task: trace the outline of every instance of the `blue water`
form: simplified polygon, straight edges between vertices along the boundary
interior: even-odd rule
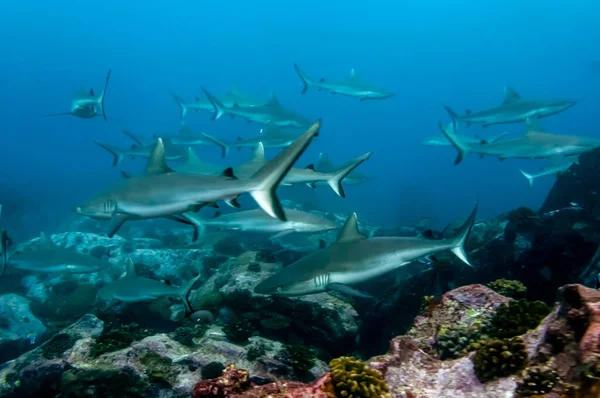
[[[201,85],[220,95],[235,81],[246,92],[264,96],[275,90],[281,103],[313,119],[324,117],[322,133],[300,161],[300,165],[317,162],[318,152],[326,152],[336,165],[370,150],[375,155],[359,170],[374,177],[367,185],[347,188],[348,199],[341,199],[325,188],[313,194],[330,210],[353,211],[383,225],[414,222],[420,215],[448,219],[465,216],[479,194],[482,218],[522,205],[539,207],[554,180],[550,177],[536,181],[532,190],[518,171],[519,166],[534,171],[545,165],[542,161],[504,161],[471,157],[459,166],[453,166],[455,150],[420,146],[420,140],[437,133],[437,120],[449,120],[441,104],[447,103],[457,110],[491,108],[502,101],[503,85],[510,85],[524,96],[579,99],[579,105],[542,123],[551,132],[600,137],[597,109],[599,77],[590,66],[600,58],[600,1],[525,1],[352,1],[206,1],[171,2],[141,1],[52,1],[4,2],[0,7],[0,129],[3,139],[0,160],[0,203],[12,204],[21,234],[34,235],[41,229],[54,230],[77,202],[121,179],[108,154],[91,142],[95,139],[122,145],[131,145],[119,130],[125,127],[144,135],[179,128],[178,109],[168,92],[172,89],[187,98],[201,95]],[[382,101],[363,102],[312,91],[301,96],[301,83],[291,65],[296,61],[310,76],[342,80],[354,67],[362,79],[395,92],[397,97]],[[69,116],[41,119],[43,114],[68,110],[72,94],[82,85],[100,92],[108,68],[114,71],[106,99],[106,114],[119,120],[84,120]],[[211,121],[209,114],[192,114],[186,118],[191,128],[228,138],[255,135],[260,127],[236,120]],[[524,132],[521,125],[491,126],[486,133],[509,131],[515,135]],[[219,161],[218,149],[203,147],[198,153],[208,161]],[[134,171],[144,166],[141,161],[125,161],[121,168]],[[471,126],[469,134],[479,134],[483,129]],[[239,162],[245,156],[235,153],[230,160]]]

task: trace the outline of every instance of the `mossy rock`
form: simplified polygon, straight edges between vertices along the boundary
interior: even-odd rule
[[[526,370],[523,379],[518,384],[516,391],[517,397],[526,397],[539,396],[550,393],[560,383],[560,379],[556,371],[542,367],[534,367]]]
[[[476,375],[481,382],[486,382],[497,378],[510,376],[524,369],[528,360],[525,344],[520,338],[502,339],[494,339],[484,340],[471,346],[477,351],[472,359]]]
[[[379,371],[370,368],[363,362],[353,357],[340,357],[330,361],[331,375],[331,382],[327,389],[330,395],[335,397],[354,398],[391,398],[387,384],[385,380]]]
[[[498,293],[504,296],[516,298],[521,296],[526,293],[527,289],[524,284],[516,280],[498,279],[498,280],[488,283],[488,287]]]
[[[294,370],[301,373],[305,373],[315,366],[315,353],[310,349],[300,345],[287,345],[278,353],[275,358],[288,365],[294,368]]]
[[[95,358],[107,352],[112,352],[123,349],[131,345],[135,341],[142,339],[152,334],[149,330],[142,330],[135,322],[127,325],[110,325],[104,329],[102,333],[90,346],[90,357]]]
[[[499,306],[496,311],[490,322],[489,328],[485,332],[492,337],[504,338],[508,338],[522,335],[528,331],[537,327],[544,318],[550,313],[551,309],[544,303],[540,301],[531,302],[524,299],[519,299]]]
[[[66,351],[73,347],[73,346],[78,339],[76,337],[63,333],[61,333],[54,336],[41,347],[42,356],[47,359],[51,359],[61,357],[64,353]]]
[[[134,374],[133,370],[127,368],[123,369],[111,369],[99,367],[91,369],[72,369],[63,373],[61,379],[61,397],[67,398],[72,397],[133,398],[141,398],[149,396],[146,385],[138,375]]]
[[[203,379],[215,379],[223,375],[223,371],[225,367],[221,362],[213,361],[202,367],[201,374]]]
[[[249,337],[253,336],[256,330],[252,323],[246,319],[240,319],[238,320],[227,324],[221,329],[229,341],[236,343],[247,343]]]

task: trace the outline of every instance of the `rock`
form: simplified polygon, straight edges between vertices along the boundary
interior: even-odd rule
[[[0,363],[12,358],[14,353],[28,347],[35,343],[36,339],[40,337],[46,332],[46,328],[42,322],[31,313],[29,307],[30,301],[20,296],[13,294],[5,294],[0,296]]]

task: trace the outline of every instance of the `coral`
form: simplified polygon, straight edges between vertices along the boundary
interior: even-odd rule
[[[263,343],[259,342],[257,342],[249,347],[247,351],[246,358],[249,361],[253,361],[262,356],[266,354],[266,347]]]
[[[203,379],[215,379],[222,376],[224,371],[225,367],[221,362],[213,361],[202,367],[201,374]]]
[[[292,319],[285,316],[273,313],[268,317],[260,321],[261,327],[268,329],[277,330],[284,329],[290,326]]]
[[[247,268],[249,272],[259,272],[261,271],[261,267],[259,262],[255,261],[251,261],[248,265]]]
[[[555,371],[541,367],[533,367],[525,371],[523,380],[519,382],[516,390],[517,396],[522,397],[538,396],[550,393],[559,382],[559,376]]]
[[[251,292],[247,290],[237,289],[225,295],[224,296],[224,303],[232,310],[236,313],[240,314],[249,312],[253,310],[253,305],[254,305]]]
[[[419,312],[422,313],[434,302],[435,296],[431,295],[429,296],[423,296],[422,298],[421,307]]]
[[[177,375],[176,369],[172,368],[172,361],[170,358],[164,357],[152,351],[145,351],[140,357],[140,363],[144,366],[146,375],[152,383],[160,384],[170,388],[172,384],[172,381]]]
[[[489,381],[496,378],[509,376],[523,369],[527,363],[527,354],[525,344],[520,338],[504,339],[495,339],[484,340],[471,346],[477,351],[472,359],[476,375],[481,382]]]
[[[221,292],[216,291],[204,295],[196,300],[194,300],[193,307],[196,308],[202,308],[209,311],[213,313],[218,313],[221,307],[223,306],[224,296]]]
[[[230,395],[241,392],[250,387],[250,380],[248,371],[241,369],[236,369],[234,365],[228,365],[225,369],[222,376],[216,379],[204,380],[201,381],[194,386],[193,393],[193,398],[224,398]]]
[[[538,326],[541,321],[551,312],[550,308],[544,303],[540,301],[530,302],[524,299],[512,301],[507,305],[503,304],[497,308],[496,312],[490,321],[490,325],[486,329],[486,333],[493,337],[503,338],[507,338],[521,335]]]
[[[332,398],[338,397],[349,398],[384,398],[391,397],[389,390],[384,378],[379,371],[370,368],[363,362],[353,357],[340,357],[330,361],[331,375],[331,381],[328,389]]]
[[[483,328],[481,323],[475,323],[470,326],[466,324],[460,324],[456,325],[452,328],[442,328],[438,333],[435,348],[439,358],[442,360],[455,359],[464,354],[472,344],[486,337],[483,333],[484,328]]]
[[[190,326],[182,326],[178,327],[175,331],[171,333],[171,337],[176,341],[184,345],[191,347],[195,345],[195,340],[203,337],[209,326],[205,324],[193,324]]]
[[[125,348],[135,341],[140,340],[152,333],[147,330],[142,330],[135,322],[128,325],[110,325],[104,329],[102,333],[91,345],[89,354],[93,359],[105,353],[119,350]]]
[[[498,280],[488,283],[488,287],[500,294],[504,296],[511,297],[518,297],[523,295],[528,289],[520,282],[515,280],[499,279]]]
[[[312,368],[315,364],[315,356],[312,350],[300,345],[287,345],[278,353],[275,358],[292,367],[297,371],[301,373],[306,372]]]
[[[508,213],[508,222],[505,228],[504,233],[505,240],[512,243],[516,240],[517,234],[522,233],[530,233],[534,231],[536,227],[541,226],[541,221],[535,211],[525,207],[520,207]]]
[[[222,330],[223,332],[230,341],[237,343],[246,343],[250,337],[255,333],[255,329],[252,323],[246,319],[239,319],[239,320],[229,323],[224,326]]]
[[[61,383],[61,397],[95,397],[116,398],[129,397],[127,398],[147,397],[146,386],[139,376],[133,373],[132,369],[107,369],[96,366],[94,368],[88,369],[72,369],[67,371],[62,374]]]
[[[54,336],[41,347],[42,356],[47,359],[51,359],[62,356],[64,352],[72,347],[77,340],[78,339],[65,333],[61,333]]]

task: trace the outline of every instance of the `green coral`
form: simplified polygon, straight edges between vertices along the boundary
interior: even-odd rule
[[[295,371],[306,372],[315,366],[315,356],[312,350],[302,345],[285,345],[283,350],[278,353],[275,358],[288,365],[294,368]]]
[[[95,358],[105,353],[115,351],[126,348],[135,341],[141,340],[151,334],[151,331],[139,329],[139,325],[133,323],[126,325],[110,325],[104,329],[101,335],[91,344],[89,353],[90,357]]]
[[[172,361],[170,358],[164,357],[152,351],[145,351],[140,357],[140,363],[144,365],[145,373],[151,382],[157,384],[170,388],[173,380],[176,376],[176,372],[172,365]]]
[[[549,314],[551,310],[546,304],[540,301],[530,302],[524,299],[511,301],[508,305],[504,304],[498,307],[490,322],[489,328],[487,328],[487,332],[491,337],[506,338],[522,335],[531,329],[536,328],[543,319]]]
[[[533,367],[525,371],[523,380],[519,382],[516,390],[517,396],[522,397],[540,396],[551,392],[560,381],[560,379],[556,371],[540,367]]]
[[[471,347],[477,351],[472,359],[476,375],[481,382],[486,382],[496,378],[509,376],[516,373],[524,368],[527,363],[527,354],[525,344],[520,338],[504,339],[495,339],[484,340],[478,343],[474,343]]]
[[[191,323],[178,327],[174,332],[171,333],[171,337],[176,341],[186,346],[191,347],[195,345],[195,340],[202,338],[210,326],[206,324],[195,324]]]
[[[249,320],[245,319],[240,319],[238,320],[227,324],[223,327],[222,331],[231,342],[240,343],[246,343],[251,336],[255,334],[255,329],[253,325]]]
[[[221,362],[213,361],[202,367],[201,374],[203,379],[214,379],[219,377],[223,375],[223,371],[225,367]]]
[[[247,361],[253,361],[260,357],[265,355],[266,353],[266,347],[264,343],[258,342],[248,348],[246,356]]]
[[[442,328],[438,333],[435,348],[439,358],[442,360],[456,359],[465,353],[472,344],[486,337],[483,332],[484,331],[484,327],[482,323],[475,323],[471,325],[463,324],[461,323],[450,329],[448,328]]]
[[[527,290],[524,284],[516,280],[498,279],[498,280],[488,283],[488,287],[498,293],[504,296],[511,297],[518,297],[523,295]]]
[[[61,333],[56,335],[48,341],[41,347],[42,355],[44,358],[49,359],[60,357],[64,352],[73,347],[74,344],[77,340],[77,338],[64,333]]]
[[[332,383],[331,388],[335,397],[352,398],[390,398],[389,389],[383,377],[379,371],[370,368],[363,362],[353,357],[341,357],[332,360],[330,363]]]

